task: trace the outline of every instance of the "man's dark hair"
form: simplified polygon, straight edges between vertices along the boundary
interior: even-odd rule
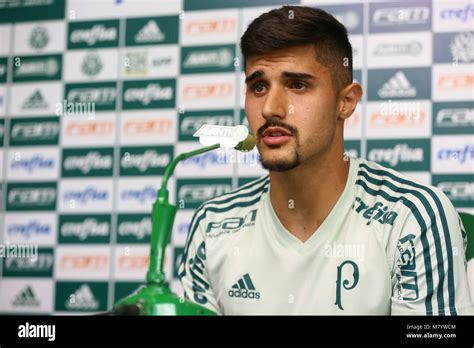
[[[301,45],[314,45],[316,53],[315,59],[321,64],[330,69],[334,86],[336,92],[352,82],[352,48],[349,42],[346,27],[330,14],[320,9],[301,6],[283,6],[282,8],[275,9],[261,15],[250,24],[241,39],[240,45],[244,59],[244,65],[250,56],[269,54],[278,50]]]

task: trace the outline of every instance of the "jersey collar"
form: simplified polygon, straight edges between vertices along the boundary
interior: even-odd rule
[[[301,241],[292,234],[283,226],[275,212],[271,203],[270,197],[271,183],[269,189],[264,195],[262,202],[263,206],[263,213],[265,221],[263,225],[265,232],[270,234],[269,237],[276,240],[285,248],[289,248],[293,249],[299,253],[303,253],[308,249],[324,243],[327,233],[337,233],[337,227],[340,223],[347,215],[351,208],[353,201],[355,182],[357,175],[358,160],[350,156],[349,172],[345,187],[343,191],[332,210],[323,222],[305,243]]]

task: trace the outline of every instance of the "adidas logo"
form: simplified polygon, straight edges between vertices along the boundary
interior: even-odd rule
[[[67,309],[94,310],[99,309],[99,304],[92,292],[90,288],[87,284],[84,284],[72,294],[66,302],[65,305]]]
[[[417,93],[416,88],[411,85],[409,81],[405,75],[402,71],[399,71],[385,83],[383,85],[378,91],[378,95],[382,98],[402,97],[416,97]]]
[[[260,299],[260,292],[256,291],[255,287],[248,273],[247,273],[236,282],[228,292],[229,297],[255,299]]]
[[[164,41],[165,37],[163,33],[160,29],[156,22],[152,20],[150,20],[135,36],[135,41],[140,43],[159,42]]]
[[[49,105],[46,103],[40,90],[35,90],[26,101],[22,104],[22,109],[46,109]]]
[[[36,298],[34,293],[31,287],[27,286],[18,294],[13,302],[13,305],[18,306],[24,306],[37,307],[41,304],[40,303]]]

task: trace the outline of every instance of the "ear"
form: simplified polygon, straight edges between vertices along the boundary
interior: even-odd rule
[[[355,109],[358,103],[362,96],[363,92],[362,87],[357,83],[351,83],[342,89],[339,94],[339,118],[344,120],[351,116]]]

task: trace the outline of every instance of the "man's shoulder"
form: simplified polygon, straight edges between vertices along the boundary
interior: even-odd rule
[[[241,186],[236,189],[206,201],[199,206],[196,210],[196,216],[225,216],[236,209],[243,209],[248,210],[259,204],[262,194],[268,192],[269,182],[269,175],[266,175]]]
[[[408,215],[416,214],[422,211],[430,215],[445,214],[446,210],[451,216],[454,209],[451,202],[443,191],[437,187],[421,182],[395,170],[365,159],[357,158],[358,163],[357,176],[355,183],[356,189],[356,196],[362,197],[371,202],[381,201],[388,206],[388,210],[394,210],[396,205],[399,211],[405,210]]]

